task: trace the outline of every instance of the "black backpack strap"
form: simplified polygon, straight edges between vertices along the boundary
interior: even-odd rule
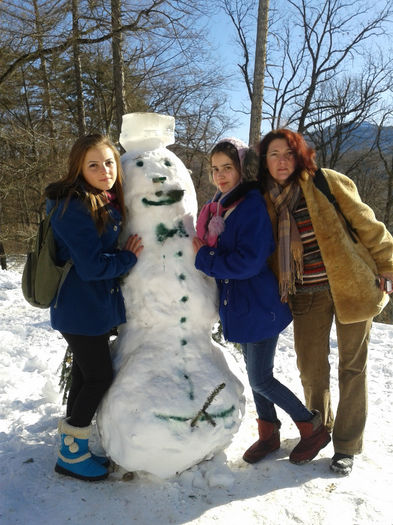
[[[330,203],[332,203],[336,210],[343,218],[347,227],[348,233],[351,238],[353,242],[358,243],[356,236],[355,238],[356,230],[352,226],[345,216],[341,210],[339,205],[331,191],[325,176],[321,169],[322,168],[318,168],[313,178],[314,183],[317,188],[326,196]]]
[[[334,195],[331,193],[330,188],[327,181],[325,176],[320,168],[318,168],[318,169],[315,173],[314,178],[313,180],[315,185],[328,199],[335,207],[337,209],[338,205],[337,201],[335,199]]]

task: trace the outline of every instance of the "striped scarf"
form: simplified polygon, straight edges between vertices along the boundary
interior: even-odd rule
[[[303,248],[302,243],[296,223],[292,213],[295,208],[300,196],[300,187],[296,182],[292,182],[285,186],[283,186],[272,180],[269,189],[269,194],[278,217],[278,250],[279,272],[279,287],[282,302],[287,302],[288,294],[294,294],[296,290],[295,283],[296,279],[302,281],[303,275]]]

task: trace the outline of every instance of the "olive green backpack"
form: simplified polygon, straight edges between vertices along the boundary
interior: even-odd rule
[[[40,222],[36,236],[35,241],[34,249],[28,253],[22,276],[22,290],[24,297],[32,306],[40,308],[47,308],[51,305],[52,301],[56,298],[54,305],[56,309],[58,296],[61,288],[73,263],[70,259],[62,266],[56,265],[56,247],[50,220],[55,208],[53,208],[49,214]]]

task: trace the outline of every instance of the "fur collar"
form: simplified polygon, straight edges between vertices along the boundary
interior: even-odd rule
[[[227,196],[225,196],[221,202],[222,206],[226,207],[230,207],[232,204],[241,199],[250,191],[254,189],[259,189],[259,185],[257,181],[247,181],[242,183],[231,191]],[[217,200],[221,197],[221,193],[214,199]]]

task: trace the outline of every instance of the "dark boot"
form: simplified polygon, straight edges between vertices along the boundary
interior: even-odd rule
[[[330,435],[325,426],[322,424],[321,415],[317,410],[312,410],[314,416],[310,421],[302,422],[294,422],[300,431],[301,439],[300,441],[290,454],[289,458],[292,463],[298,464],[302,464],[312,460],[318,453],[322,449],[331,441]]]
[[[281,426],[280,420],[273,423],[265,420],[257,419],[258,424],[259,440],[257,441],[243,454],[243,460],[249,463],[256,463],[270,453],[276,450],[280,447],[280,434],[279,430]]]
[[[354,456],[349,454],[339,453],[336,452],[333,457],[330,464],[330,470],[341,475],[346,476],[350,474],[353,468]]]

